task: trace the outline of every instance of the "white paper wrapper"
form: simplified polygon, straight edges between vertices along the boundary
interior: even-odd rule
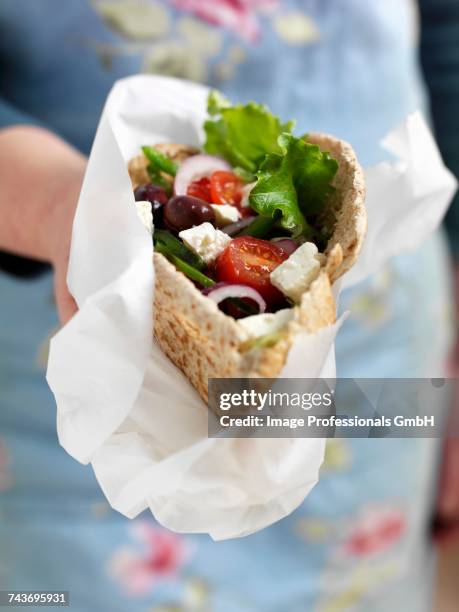
[[[391,257],[418,248],[441,222],[457,187],[456,179],[444,165],[436,144],[421,114],[417,112],[407,117],[404,123],[386,136],[381,144],[383,148],[394,155],[397,161],[382,163],[370,168],[366,172],[368,223],[368,230],[365,242],[357,264],[343,278],[343,288],[353,285],[375,272]]]
[[[137,76],[116,83],[108,99],[94,143],[74,223],[68,283],[80,309],[76,317],[52,339],[47,378],[56,398],[58,433],[62,446],[81,463],[91,462],[100,484],[112,506],[130,518],[149,507],[159,522],[175,531],[208,533],[215,539],[236,537],[254,532],[286,516],[301,503],[317,481],[326,441],[313,439],[207,439],[207,408],[182,374],[152,342],[152,307],[154,272],[151,260],[151,239],[137,217],[125,162],[138,153],[141,145],[165,141],[200,145],[208,89],[198,85],[162,77]],[[455,188],[455,181],[443,164],[422,117],[416,113],[385,139],[385,146],[401,160],[372,168],[367,173],[368,193],[369,238],[358,263],[344,281],[347,286],[366,277],[394,255],[417,246],[439,225]],[[334,340],[341,322],[315,335],[298,335],[282,373],[283,377],[335,377]]]

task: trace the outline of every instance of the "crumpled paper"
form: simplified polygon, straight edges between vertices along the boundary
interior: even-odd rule
[[[317,482],[326,442],[319,439],[207,439],[207,407],[179,370],[162,353],[152,338],[152,311],[154,271],[151,261],[152,242],[137,216],[125,162],[138,153],[141,145],[167,141],[200,145],[208,90],[200,85],[164,77],[138,76],[118,81],[109,95],[96,136],[74,221],[68,281],[80,311],[51,341],[47,378],[57,402],[57,425],[60,444],[81,463],[91,462],[100,485],[112,507],[131,518],[149,507],[159,523],[173,530],[192,533],[203,532],[218,540],[250,534],[290,514],[305,498]],[[416,113],[386,137],[384,144],[399,160],[381,164],[367,171],[369,234],[361,256],[353,270],[343,279],[345,287],[359,281],[382,266],[389,257],[420,245],[441,221],[457,184],[444,165],[421,114]],[[343,319],[314,335],[300,334],[295,341],[281,376],[335,378],[334,339]]]

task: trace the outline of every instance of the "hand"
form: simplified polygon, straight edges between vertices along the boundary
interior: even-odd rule
[[[70,145],[54,134],[42,128],[18,125],[0,130],[0,237],[0,249],[52,263],[55,274],[55,295],[58,312],[62,323],[67,322],[77,310],[77,306],[67,287],[66,279],[69,257],[73,219],[86,165],[86,158]]]
[[[54,289],[56,306],[61,323],[66,324],[78,310],[78,306],[67,285],[67,275],[69,262],[73,223],[79,195],[86,165],[86,160],[79,154],[68,160],[65,173],[61,173],[60,180],[56,182],[44,224],[47,246],[47,257],[54,269]]]
[[[68,322],[78,310],[76,302],[71,294],[67,284],[67,274],[69,261],[71,240],[73,219],[76,206],[76,200],[68,206],[57,207],[54,214],[50,229],[55,237],[53,250],[51,254],[51,260],[54,270],[54,290],[56,306],[61,323],[64,324]]]

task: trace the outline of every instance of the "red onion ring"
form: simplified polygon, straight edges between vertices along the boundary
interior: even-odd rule
[[[250,225],[250,223],[257,217],[253,216],[248,216],[236,222],[229,224],[222,228],[222,231],[229,235],[229,236],[233,236],[246,227]]]
[[[260,314],[266,311],[266,303],[265,301],[258,291],[246,285],[226,283],[222,282],[203,290],[202,293],[211,299],[217,304],[229,298],[246,298],[252,300],[258,305]]]
[[[190,157],[182,162],[177,171],[174,182],[174,191],[175,195],[186,195],[188,187],[190,183],[203,177],[211,175],[213,172],[221,170],[226,171],[231,171],[231,166],[224,160],[218,157],[202,154],[198,154]]]

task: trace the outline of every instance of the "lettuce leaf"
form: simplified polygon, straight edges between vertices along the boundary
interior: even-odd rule
[[[295,122],[289,122],[284,124],[263,105],[252,102],[245,105],[237,105],[233,106],[218,92],[214,91],[209,94],[208,103],[208,112],[211,118],[205,122],[204,127],[206,138],[204,149],[210,154],[225,158],[234,167],[238,167],[252,174],[256,172],[267,154],[282,152],[277,141],[282,132],[291,132]]]
[[[294,181],[301,211],[307,216],[320,213],[325,209],[328,196],[335,191],[331,184],[339,168],[338,162],[327,152],[322,152],[319,146],[305,142],[304,137],[296,138],[287,134],[281,137],[283,147],[296,151],[298,158],[297,168],[294,174]]]
[[[293,121],[284,124],[263,105],[252,103],[234,106],[217,91],[212,91],[208,99],[208,111],[210,118],[204,125],[206,135],[205,150],[210,154],[223,157],[241,174],[247,177],[256,175],[257,182],[249,197],[249,205],[268,220],[278,220],[281,226],[295,235],[311,239],[315,232],[308,222],[310,216],[316,215],[324,210],[328,196],[333,190],[331,183],[338,169],[338,163],[327,152],[322,152],[320,148],[292,135]]]
[[[250,194],[249,201],[252,208],[260,214],[273,218],[278,210],[281,214],[280,224],[286,229],[291,231],[295,237],[301,235],[307,238],[311,238],[313,231],[306,220],[306,216],[321,212],[325,206],[327,197],[332,190],[331,182],[338,169],[338,163],[327,153],[322,152],[318,146],[307,143],[302,138],[298,138],[289,133],[283,133],[278,138],[279,153],[268,154],[257,173],[257,182]]]

